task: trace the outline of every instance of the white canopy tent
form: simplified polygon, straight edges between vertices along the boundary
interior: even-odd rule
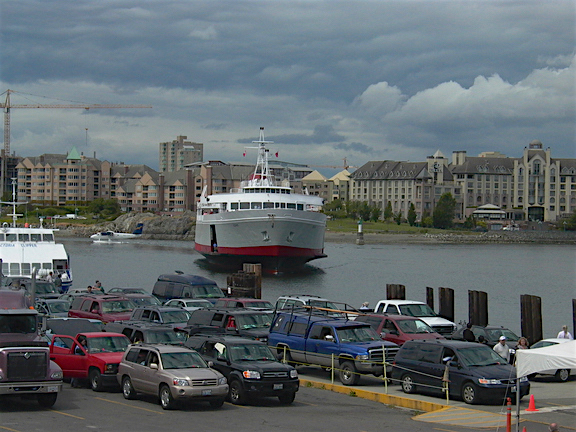
[[[576,339],[571,341],[557,344],[541,348],[522,350],[516,350],[516,370],[518,378],[543,371],[557,369],[576,369]]]

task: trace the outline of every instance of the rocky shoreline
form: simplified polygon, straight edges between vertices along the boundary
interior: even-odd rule
[[[540,231],[497,231],[478,233],[456,233],[452,232],[440,233],[364,233],[364,244],[429,244],[472,243],[569,244],[576,245],[576,232],[570,231],[544,230]],[[95,225],[83,225],[73,221],[59,222],[54,226],[59,229],[58,237],[87,237],[96,232],[110,230],[121,232],[132,232],[138,223],[144,223],[144,231],[142,235],[144,239],[194,241],[195,215],[191,212],[187,212],[179,216],[174,217],[157,215],[149,213],[138,213],[122,215],[116,220]],[[357,239],[357,232],[341,232],[326,230],[325,241],[330,243],[355,243]]]

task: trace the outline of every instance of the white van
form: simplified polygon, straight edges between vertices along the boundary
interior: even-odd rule
[[[457,327],[453,322],[441,317],[425,303],[417,301],[407,300],[380,300],[375,307],[375,313],[382,313],[398,315],[407,315],[417,317],[423,320],[436,332],[446,337],[450,335],[456,331]]]

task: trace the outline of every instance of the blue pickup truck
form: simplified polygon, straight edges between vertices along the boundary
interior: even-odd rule
[[[272,323],[268,342],[269,346],[274,348],[278,357],[293,365],[317,365],[327,369],[332,367],[338,370],[339,379],[345,385],[354,385],[358,383],[361,373],[379,376],[384,375],[384,367],[387,372],[391,371],[393,359],[399,348],[396,344],[382,340],[378,334],[367,324],[343,318],[336,318],[320,311],[316,314],[311,310],[307,312],[277,312]]]

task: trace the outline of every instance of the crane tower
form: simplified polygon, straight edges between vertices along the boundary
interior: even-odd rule
[[[9,89],[5,93],[6,95],[5,102],[0,104],[0,108],[4,109],[4,146],[0,155],[1,159],[0,186],[0,197],[5,192],[7,172],[7,159],[10,154],[10,110],[13,108],[47,108],[70,109],[72,108],[89,110],[90,109],[113,108],[152,108],[152,106],[140,105],[103,104],[83,104],[79,103],[69,104],[40,104],[36,103],[28,104],[11,104],[10,98],[10,94],[15,93],[20,93]]]

